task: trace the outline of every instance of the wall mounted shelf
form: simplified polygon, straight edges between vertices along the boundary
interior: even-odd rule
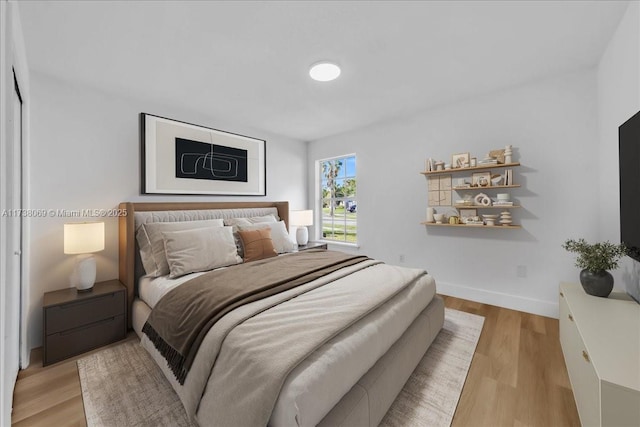
[[[514,204],[510,206],[498,205],[487,206],[476,204],[471,205],[463,204],[455,204],[453,200],[449,201],[451,198],[451,191],[462,192],[477,192],[491,190],[520,188],[521,185],[512,183],[512,172],[508,170],[504,173],[505,177],[508,175],[508,185],[480,186],[473,187],[469,186],[451,186],[451,174],[467,174],[470,178],[476,171],[491,171],[497,169],[516,167],[520,166],[519,162],[485,165],[480,165],[471,167],[419,172],[429,180],[429,205],[432,207],[440,207],[452,209],[475,209],[478,216],[482,217],[479,211],[486,210],[490,211],[503,210],[503,211],[520,208],[522,206]],[[509,224],[500,224],[500,219],[496,219],[496,225],[464,224],[450,224],[446,222],[439,224],[432,222],[421,222],[421,224],[431,227],[448,227],[505,229],[521,229],[520,225],[511,223],[511,216],[506,214],[501,216],[504,220],[508,219]],[[443,190],[438,180],[447,179],[447,184]],[[432,192],[435,192],[438,197],[432,200]],[[450,196],[442,198],[442,194],[448,192]],[[447,203],[441,203],[444,199]],[[437,181],[439,185],[434,185]],[[435,206],[431,203],[435,201]]]
[[[509,209],[518,208],[522,207],[520,205],[506,206],[498,205],[500,206],[491,205],[493,206],[473,205],[453,205],[453,208],[458,209]]]
[[[441,224],[425,222],[421,222],[421,224],[431,227],[447,227],[470,228],[476,228],[485,229],[489,228],[500,229],[519,229],[522,227],[519,225],[493,225],[495,226],[483,225],[457,224],[453,224],[443,223]]]
[[[459,191],[478,191],[485,190],[511,188],[516,188],[520,187],[519,183],[514,185],[495,185],[483,187],[452,187],[452,190]]]
[[[425,175],[434,175],[456,173],[461,173],[465,172],[474,171],[489,170],[498,168],[513,167],[520,166],[519,162],[512,163],[508,163],[488,165],[482,165],[474,167],[461,168],[449,169],[434,171],[424,171],[419,173]]]

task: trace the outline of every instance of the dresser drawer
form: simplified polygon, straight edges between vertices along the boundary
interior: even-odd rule
[[[582,425],[586,427],[591,426],[600,426],[600,405],[599,380],[572,314],[565,299],[561,297],[559,302],[560,318],[560,339],[575,400]]]
[[[76,301],[68,303],[45,308],[45,329],[47,335],[74,328],[83,325],[92,324],[97,321],[121,315],[125,312],[125,292],[114,292],[90,298]]]
[[[44,366],[64,359],[125,338],[125,317],[122,313],[121,315],[108,318],[90,324],[65,331],[47,335],[46,338],[44,358]]]

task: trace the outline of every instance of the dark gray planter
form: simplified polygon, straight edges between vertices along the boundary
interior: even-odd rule
[[[608,297],[613,288],[614,280],[613,276],[607,271],[602,270],[595,273],[585,269],[580,272],[580,281],[586,293],[590,295],[601,297]]]

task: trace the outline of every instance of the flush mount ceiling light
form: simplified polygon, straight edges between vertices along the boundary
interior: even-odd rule
[[[335,79],[340,75],[341,71],[338,65],[327,61],[323,61],[312,65],[309,71],[310,77],[316,81],[325,82],[331,81]]]

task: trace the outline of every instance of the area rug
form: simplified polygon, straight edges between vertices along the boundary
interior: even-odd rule
[[[385,427],[424,426],[450,426],[458,403],[484,322],[484,317],[455,310],[445,308],[445,321],[442,329],[406,383],[380,424]]]
[[[166,379],[142,347],[136,341],[130,341],[77,360],[87,423],[88,427],[137,426],[192,426],[177,396]],[[380,424],[385,427],[414,426],[450,426],[482,328],[484,317],[449,309],[445,309],[445,321],[444,326]]]

